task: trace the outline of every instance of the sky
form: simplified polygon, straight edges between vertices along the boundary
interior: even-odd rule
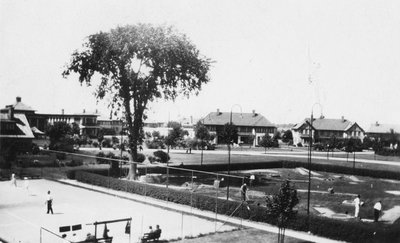
[[[106,101],[97,102],[93,94],[94,87],[81,86],[74,74],[65,79],[61,75],[74,50],[80,49],[87,36],[127,24],[150,23],[157,25],[173,25],[178,32],[186,34],[203,55],[214,61],[210,70],[210,82],[203,87],[198,96],[188,98],[178,98],[173,102],[159,101],[152,104],[147,112],[150,120],[166,121],[189,117],[200,118],[218,109],[223,112],[258,112],[274,123],[297,123],[310,116],[312,110],[315,116],[322,114],[327,118],[345,118],[358,123],[365,129],[374,122],[400,124],[400,27],[400,1],[342,0],[327,1],[311,0],[298,1],[238,0],[183,0],[137,1],[71,0],[65,1],[43,0],[30,1],[12,0],[0,0],[0,108],[13,103],[16,96],[21,96],[24,103],[30,105],[40,113],[60,113],[63,108],[67,114],[98,109],[106,118],[109,113]]]

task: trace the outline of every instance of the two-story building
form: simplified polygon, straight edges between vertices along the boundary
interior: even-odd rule
[[[25,114],[19,113],[18,114],[14,113],[14,106],[7,106],[6,109],[3,109],[0,114],[0,154],[2,155],[7,154],[10,149],[12,149],[16,152],[26,152],[31,151],[32,145],[32,141],[34,137],[33,133],[30,127],[27,119]]]
[[[321,116],[320,118],[314,119],[312,124],[315,130],[313,134],[313,139],[318,138],[319,142],[324,143],[328,142],[332,138],[334,137],[339,140],[349,138],[357,138],[363,140],[365,131],[355,122],[351,122],[343,117],[340,119],[328,119]],[[302,145],[309,144],[311,135],[311,129],[308,123],[311,119],[306,119],[302,122],[297,124],[292,128],[293,136],[293,141],[295,145],[301,143]]]
[[[63,109],[60,114],[36,113],[35,109],[23,103],[21,97],[16,97],[16,102],[13,104],[6,107],[13,107],[15,114],[24,114],[27,120],[30,127],[39,134],[43,134],[49,124],[53,124],[56,122],[65,122],[69,124],[75,123],[79,125],[81,135],[86,135],[92,137],[97,136],[98,127],[97,122],[97,117],[100,115],[96,112],[94,113],[86,112],[84,108],[82,113],[69,114],[65,114]],[[7,113],[9,108],[6,108],[1,110],[1,113]]]
[[[400,125],[396,124],[382,124],[378,122],[374,123],[376,124],[371,124],[369,128],[366,132],[366,136],[377,140],[387,141],[391,139],[394,133],[395,134],[400,134]]]
[[[252,113],[242,113],[220,112],[218,108],[217,112],[212,112],[208,114],[208,115],[201,119],[201,121],[208,129],[211,133],[216,135],[214,141],[216,144],[221,143],[221,134],[223,130],[224,125],[231,122],[237,127],[238,131],[238,141],[235,142],[238,144],[246,144],[250,145],[257,146],[264,135],[268,134],[272,137],[276,131],[276,126],[269,121],[262,115],[254,111],[254,109]]]

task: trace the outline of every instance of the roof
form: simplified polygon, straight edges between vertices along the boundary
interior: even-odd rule
[[[399,133],[400,131],[400,125],[396,124],[384,124],[374,123],[376,124],[371,124],[371,125],[367,131],[365,132],[368,133],[382,133],[380,134],[390,133],[392,129],[393,131]]]
[[[15,111],[36,111],[33,108],[21,102],[16,101],[13,105],[12,103],[12,105]]]
[[[256,113],[240,113],[220,112],[212,112],[202,119],[203,124],[206,125],[225,125],[225,124],[230,122],[231,120],[231,113],[232,115],[232,123],[238,126],[262,127],[275,127],[275,125],[273,124],[260,114]]]
[[[319,119],[314,119],[312,125],[316,130],[320,130],[339,131],[346,131],[352,127],[352,126],[357,123],[353,123],[345,119],[335,119],[317,118]],[[301,123],[299,123],[294,126],[293,129],[296,130],[300,129],[306,122],[306,121],[310,121],[310,119],[306,119]]]
[[[45,133],[41,131],[36,127],[31,127],[32,132],[35,134],[37,134],[44,135]]]
[[[7,119],[4,120],[9,121],[15,122],[17,129],[17,131],[15,131],[15,134],[0,134],[0,137],[7,138],[34,138],[34,136],[28,122],[26,117],[25,114],[14,114],[14,119],[10,119],[7,115]],[[4,115],[2,115],[1,118],[2,121],[4,116]]]

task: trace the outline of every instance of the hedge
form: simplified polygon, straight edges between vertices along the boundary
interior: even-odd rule
[[[240,202],[221,199],[205,195],[197,194],[193,194],[188,191],[175,190],[148,184],[132,181],[125,181],[101,175],[83,171],[76,171],[75,178],[79,181],[86,183],[104,187],[133,193],[185,205],[190,205],[195,208],[215,212],[216,206],[219,214],[231,215],[240,204]],[[310,216],[310,230],[313,234],[337,240],[343,240],[351,242],[400,242],[400,232],[396,225],[376,224],[366,223],[355,221],[345,221],[315,216]],[[276,220],[268,216],[265,208],[254,205],[248,205],[251,210],[247,211],[245,207],[235,212],[234,216],[252,220],[276,225]],[[295,230],[307,231],[307,214],[299,213],[295,220],[291,221],[288,227]]]
[[[376,178],[391,179],[400,180],[400,172],[396,171],[388,171],[372,169],[364,168],[357,168],[353,169],[352,167],[332,164],[325,164],[311,163],[311,170],[318,171],[334,173],[347,174]],[[274,161],[272,162],[259,162],[235,163],[230,165],[230,171],[243,170],[265,169],[272,168],[294,168],[301,167],[308,168],[308,162],[288,161]],[[194,170],[211,171],[213,172],[218,171],[227,171],[227,164],[208,164],[206,165],[188,165],[178,166],[182,168]]]

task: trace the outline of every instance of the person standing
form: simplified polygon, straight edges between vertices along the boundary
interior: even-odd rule
[[[241,187],[240,189],[242,200],[242,201],[246,201],[247,186],[245,182]]]
[[[254,185],[253,184],[255,180],[255,176],[256,175],[252,174],[249,179],[250,183],[250,187]]]
[[[358,196],[354,199],[355,209],[355,213],[354,217],[357,218],[359,217],[360,203],[361,203],[360,199],[360,195],[356,195]]]
[[[29,191],[29,181],[27,177],[24,177],[24,188],[25,188],[28,193]]]
[[[47,206],[47,213],[48,215],[50,211],[51,213],[52,214],[53,214],[52,203],[53,199],[51,195],[51,193],[52,192],[48,191],[46,200]]]
[[[382,206],[381,201],[379,201],[375,203],[374,208],[374,222],[378,222],[378,220],[380,216],[382,208]]]
[[[11,176],[11,186],[17,187],[17,184],[14,172]]]

